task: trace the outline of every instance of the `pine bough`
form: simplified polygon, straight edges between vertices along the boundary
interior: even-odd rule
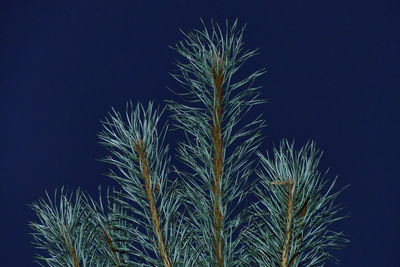
[[[267,102],[259,97],[259,87],[253,87],[254,80],[265,72],[262,68],[241,79],[237,79],[237,72],[247,60],[257,54],[257,50],[243,50],[243,28],[235,21],[231,26],[227,21],[224,33],[216,23],[183,35],[185,39],[173,47],[184,60],[176,62],[177,70],[170,74],[183,86],[184,92],[176,93],[184,102],[166,101],[166,108],[171,112],[175,130],[182,130],[186,139],[178,143],[177,154],[182,166],[178,168],[170,164],[169,147],[163,143],[169,127],[166,123],[160,128],[160,119],[165,110],[156,109],[152,102],[145,106],[128,102],[124,116],[113,109],[102,123],[104,128],[99,134],[100,142],[110,151],[104,161],[112,165],[109,176],[119,184],[119,190],[107,191],[107,200],[104,206],[101,196],[97,202],[80,190],[68,193],[61,189],[58,195],[56,190],[53,200],[48,196],[31,205],[39,220],[31,223],[34,247],[46,251],[34,257],[41,266],[163,266],[167,267],[176,266],[323,266],[327,259],[337,260],[329,252],[343,246],[349,241],[343,233],[330,230],[331,224],[346,217],[340,214],[342,208],[333,203],[341,190],[334,192],[336,178],[330,181],[317,170],[322,153],[315,148],[315,142],[310,142],[296,152],[293,143],[283,140],[278,148],[273,149],[272,155],[264,155],[257,150],[261,142],[260,131],[266,124],[259,116],[250,122],[241,122],[252,106]],[[257,199],[248,205],[251,196]]]

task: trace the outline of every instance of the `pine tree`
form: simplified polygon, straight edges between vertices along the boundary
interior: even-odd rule
[[[266,124],[259,116],[249,122],[243,121],[252,106],[268,102],[259,98],[260,87],[253,87],[254,79],[265,73],[264,69],[258,70],[241,79],[237,79],[237,73],[246,61],[257,54],[258,50],[244,50],[243,35],[245,27],[239,27],[237,20],[223,31],[218,24],[212,23],[208,28],[202,21],[204,28],[184,34],[185,39],[172,47],[183,59],[176,62],[177,69],[171,75],[183,86],[183,93],[174,92],[184,103],[168,100],[162,110],[151,102],[146,106],[129,102],[124,115],[113,109],[102,122],[103,129],[99,134],[100,143],[108,149],[109,154],[103,161],[112,166],[108,176],[117,182],[119,189],[107,189],[106,204],[101,197],[96,201],[79,189],[71,193],[56,190],[53,198],[42,199],[31,205],[38,218],[38,222],[30,222],[35,247],[45,251],[34,258],[42,266],[219,266],[321,266],[329,259],[338,260],[330,254],[330,250],[342,247],[349,241],[344,234],[330,230],[331,224],[348,216],[341,214],[342,208],[333,202],[342,190],[334,192],[336,178],[330,180],[319,172],[318,167],[322,152],[317,150],[314,142],[309,142],[297,152],[293,143],[283,140],[278,148],[274,148],[271,156],[262,154],[258,149],[261,143],[261,130]],[[181,167],[172,165],[165,137],[169,130],[167,123],[159,124],[166,109],[171,112],[174,129],[185,133],[185,140],[179,142],[176,151]],[[258,199],[249,204],[251,197]]]

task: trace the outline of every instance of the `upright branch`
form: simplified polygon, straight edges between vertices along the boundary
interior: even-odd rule
[[[214,226],[215,238],[213,243],[214,245],[214,254],[218,266],[224,266],[224,244],[225,242],[223,237],[222,228],[224,219],[220,207],[222,207],[222,187],[223,157],[223,151],[222,128],[221,124],[222,120],[222,109],[223,95],[222,91],[223,75],[223,70],[224,62],[222,57],[217,53],[213,58],[211,69],[215,87],[214,98],[214,108],[212,124],[213,152],[213,161],[214,179],[212,182],[212,190],[214,197]]]
[[[145,189],[146,195],[148,202],[151,216],[153,224],[153,228],[157,238],[158,247],[164,264],[167,267],[171,267],[171,261],[167,252],[162,234],[160,225],[160,221],[154,197],[154,193],[151,186],[151,180],[149,168],[148,166],[147,155],[145,147],[143,140],[139,139],[140,140],[136,140],[135,150],[139,159],[141,171],[145,182]]]
[[[74,267],[79,267],[79,260],[77,255],[76,252],[75,248],[74,248],[72,243],[69,239],[65,239],[65,242],[69,252],[70,257],[72,258],[73,264]]]
[[[86,266],[90,264],[96,264],[100,261],[96,252],[96,248],[92,245],[93,239],[90,234],[92,225],[91,222],[91,215],[87,208],[87,198],[79,189],[69,195],[65,193],[62,187],[58,198],[56,189],[53,201],[46,192],[47,199],[40,199],[38,202],[31,205],[39,219],[39,222],[30,222],[29,225],[34,231],[32,234],[34,238],[33,244],[38,248],[47,250],[47,255],[36,255],[35,257],[38,263],[42,264],[44,262],[49,266],[53,267],[60,266],[71,266],[75,267]]]
[[[131,103],[127,105],[125,120],[119,113],[114,110],[103,123],[104,129],[99,135],[102,144],[109,148],[110,154],[104,161],[113,165],[115,170],[111,169],[109,176],[121,185],[122,191],[113,197],[114,201],[122,206],[127,213],[122,217],[127,224],[124,229],[131,234],[131,244],[127,253],[136,258],[133,264],[137,266],[143,265],[143,261],[152,266],[162,265],[168,267],[174,266],[176,261],[190,265],[192,261],[191,256],[187,251],[191,251],[191,244],[187,245],[188,233],[183,217],[177,212],[182,203],[178,181],[170,179],[169,174],[170,157],[168,155],[168,146],[162,145],[167,131],[167,123],[159,131],[158,123],[163,112],[153,108],[153,103],[150,101],[146,110],[140,103],[134,108]],[[186,251],[182,247],[186,247]]]
[[[227,24],[224,33],[218,25],[212,23],[210,29],[203,24],[204,29],[184,34],[186,39],[178,43],[174,49],[185,59],[181,62],[177,62],[178,72],[171,74],[187,90],[182,93],[174,93],[184,98],[187,102],[196,103],[191,105],[182,104],[175,101],[168,101],[168,107],[172,112],[171,116],[176,122],[175,126],[184,131],[186,138],[184,142],[179,142],[177,150],[179,158],[190,171],[176,171],[183,179],[186,189],[186,204],[193,222],[193,228],[199,238],[194,241],[202,250],[199,264],[203,266],[246,266],[248,258],[242,244],[241,226],[246,223],[245,209],[238,210],[237,207],[244,204],[244,200],[250,192],[248,179],[254,170],[252,155],[261,142],[260,129],[265,126],[263,121],[258,118],[247,123],[242,128],[239,124],[251,107],[266,101],[258,98],[258,87],[252,87],[254,80],[265,72],[259,69],[242,79],[236,78],[235,74],[248,59],[257,54],[257,50],[243,51],[243,27],[239,29],[237,20],[231,25]]]
[[[290,144],[285,140],[280,143],[280,148],[274,148],[272,156],[265,156],[259,153],[262,170],[257,171],[261,184],[256,189],[256,194],[260,200],[259,204],[253,206],[253,214],[256,223],[253,230],[248,233],[251,251],[254,263],[261,266],[279,266],[283,267],[302,266],[320,266],[327,258],[338,262],[330,253],[329,249],[342,247],[348,241],[343,233],[334,231],[328,228],[332,223],[347,217],[337,215],[341,208],[334,204],[334,200],[344,188],[336,192],[332,193],[337,177],[327,186],[329,180],[324,179],[318,170],[318,166],[322,153],[316,150],[313,142],[308,143],[298,151],[294,151],[294,143]]]
[[[290,244],[291,239],[292,235],[293,213],[293,199],[295,183],[293,178],[286,181],[275,181],[271,182],[271,184],[280,185],[286,185],[287,187],[287,213],[285,231],[284,233],[282,253],[281,262],[280,266],[283,267],[288,267],[289,265],[289,253],[291,249]]]

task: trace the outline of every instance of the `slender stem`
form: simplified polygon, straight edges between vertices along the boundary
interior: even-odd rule
[[[214,255],[218,266],[224,266],[224,244],[225,242],[222,234],[223,218],[220,208],[222,205],[222,180],[223,154],[222,156],[223,148],[221,124],[222,116],[222,94],[223,72],[223,60],[218,56],[219,63],[217,61],[215,55],[213,64],[217,67],[212,66],[211,69],[216,91],[214,95],[215,99],[214,112],[212,128],[212,134],[214,146],[213,153],[213,161],[214,179],[212,185],[212,191],[215,199],[214,206],[214,226],[215,238],[213,242],[214,250]]]
[[[79,267],[79,260],[77,256],[75,248],[74,248],[70,239],[69,237],[68,240],[65,236],[64,240],[67,246],[69,253],[69,254],[73,260],[74,267]],[[65,227],[67,226],[65,225],[64,225]]]
[[[117,260],[117,266],[121,266],[122,264],[120,259],[119,256],[117,249],[115,247],[111,236],[105,231],[101,229],[100,230],[106,240],[107,244],[111,250],[114,258]]]
[[[293,213],[292,214],[294,204],[293,203],[294,183],[294,179],[290,179],[284,182],[280,181],[275,181],[271,183],[276,184],[283,184],[287,185],[288,194],[287,203],[287,217],[284,235],[284,242],[282,250],[281,262],[280,266],[283,267],[289,267],[293,261],[293,258],[290,262],[289,260],[289,256],[291,248],[290,244],[291,242],[292,235]]]
[[[308,199],[307,199],[300,211],[300,218],[299,218],[302,229],[304,226],[304,217],[307,213],[308,207]],[[289,263],[289,266],[292,266],[297,258],[299,254],[299,250],[297,249],[293,255]],[[297,242],[299,248],[301,246],[303,239],[302,240],[302,235],[299,235],[296,242]]]
[[[163,262],[166,267],[172,267],[171,261],[166,248],[162,234],[161,230],[159,217],[155,201],[153,192],[151,186],[151,180],[149,168],[148,169],[147,155],[143,141],[144,140],[138,140],[135,146],[136,152],[138,155],[142,172],[144,177],[145,183],[145,188],[147,199],[149,203],[150,211],[152,217],[153,227],[156,235],[161,256]]]

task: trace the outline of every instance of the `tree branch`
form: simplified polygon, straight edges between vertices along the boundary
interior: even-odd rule
[[[150,182],[151,181],[150,172],[148,167],[147,156],[143,140],[139,139],[135,145],[135,150],[138,156],[143,176],[145,180],[145,189],[148,202],[149,203],[151,216],[152,216],[153,228],[157,237],[158,245],[163,262],[166,267],[171,267],[171,261],[168,254],[161,231],[159,217]]]

